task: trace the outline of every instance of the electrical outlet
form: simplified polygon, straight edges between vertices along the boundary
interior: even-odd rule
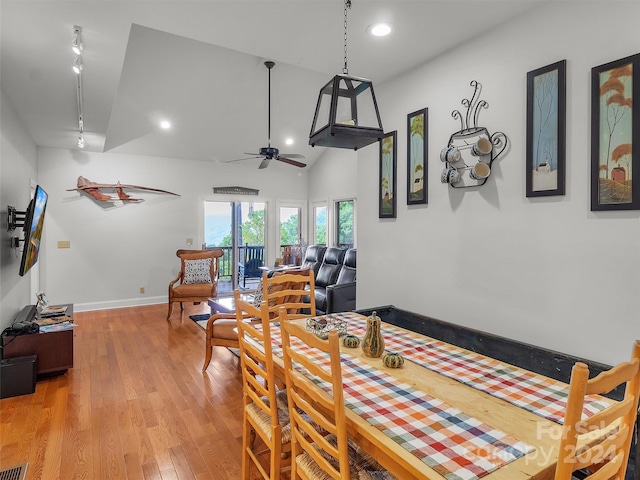
[[[188,246],[192,246],[193,244],[193,238],[187,238],[186,241],[186,245]]]
[[[144,294],[145,292],[145,288],[143,285],[141,288],[140,286],[139,292],[140,294]]]
[[[57,244],[57,248],[61,249],[62,248],[70,248],[70,241],[58,241]]]

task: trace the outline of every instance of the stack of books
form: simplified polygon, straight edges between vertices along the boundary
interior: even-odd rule
[[[64,306],[49,306],[45,307],[40,311],[39,316],[41,318],[53,317],[65,315],[67,310],[67,306],[63,305]]]
[[[66,315],[67,306],[56,306],[46,307],[41,310],[39,314],[39,318],[35,319],[35,321],[40,327],[40,332],[53,332],[71,329],[77,326],[73,321],[72,317]]]

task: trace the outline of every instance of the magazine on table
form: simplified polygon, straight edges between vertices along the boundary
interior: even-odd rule
[[[47,333],[60,331],[69,330],[75,328],[77,324],[69,322],[63,322],[65,323],[60,323],[49,325],[45,325],[40,327],[40,333]]]

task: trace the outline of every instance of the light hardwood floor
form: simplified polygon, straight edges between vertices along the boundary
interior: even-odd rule
[[[29,461],[27,480],[82,479],[96,480],[115,479],[239,479],[241,474],[240,456],[242,436],[242,385],[238,359],[225,348],[215,348],[212,361],[205,374],[200,373],[204,357],[204,332],[189,318],[189,314],[209,312],[207,305],[185,305],[184,313],[175,307],[170,323],[166,321],[166,304],[74,314],[78,326],[74,331],[74,367],[64,375],[38,381],[34,394],[0,400],[0,465],[4,468]]]

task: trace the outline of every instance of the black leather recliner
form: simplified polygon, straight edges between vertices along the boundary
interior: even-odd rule
[[[335,284],[327,286],[326,291],[326,313],[331,313],[349,311],[355,310],[356,306],[356,249],[352,248],[346,251],[342,267]]]
[[[346,251],[345,249],[334,247],[330,247],[326,249],[323,261],[319,268],[315,281],[315,293],[316,313],[319,315],[327,313],[326,294],[327,287],[336,283],[341,269]]]
[[[327,247],[320,245],[312,245],[307,247],[305,254],[302,264],[301,269],[312,269],[314,273],[314,278],[317,278],[320,266],[321,266]]]

